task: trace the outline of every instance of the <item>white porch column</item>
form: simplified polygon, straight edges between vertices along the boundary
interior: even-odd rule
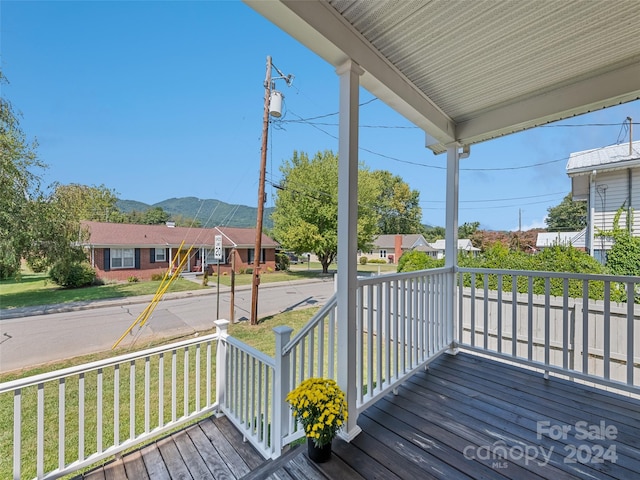
[[[457,317],[456,274],[458,250],[458,214],[459,192],[459,144],[447,145],[446,203],[445,237],[445,267],[451,268],[452,272],[448,276],[446,291],[446,320],[447,338],[455,343],[455,324]],[[455,353],[453,347],[450,353]]]
[[[338,224],[337,281],[337,326],[338,368],[337,383],[345,393],[349,408],[349,417],[341,435],[349,442],[362,430],[357,426],[356,403],[356,301],[357,279],[357,242],[358,190],[357,186],[358,176],[358,143],[359,77],[364,71],[352,61],[348,61],[336,70],[339,77],[340,88],[339,105]]]

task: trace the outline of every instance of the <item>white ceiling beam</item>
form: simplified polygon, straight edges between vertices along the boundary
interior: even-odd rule
[[[464,144],[469,144],[569,117],[627,102],[640,98],[640,62],[628,66],[570,84],[487,112],[467,121],[459,122],[457,128],[458,141]]]

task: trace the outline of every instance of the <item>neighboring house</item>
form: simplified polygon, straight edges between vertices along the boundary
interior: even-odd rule
[[[165,274],[171,262],[175,262],[172,268],[176,268],[187,255],[183,272],[217,272],[217,261],[214,257],[215,235],[222,235],[223,257],[220,261],[220,274],[231,273],[232,265],[236,273],[253,266],[256,230],[252,228],[218,227],[212,228],[197,228],[175,227],[169,223],[165,225],[148,225],[92,222],[83,222],[83,227],[87,228],[88,238],[80,244],[86,249],[92,266],[96,269],[99,278],[115,280],[125,280],[129,278],[148,279],[155,273]],[[275,253],[278,243],[263,234],[261,244],[261,268],[275,270]]]
[[[640,206],[640,141],[591,150],[572,153],[566,166],[567,174],[572,180],[572,197],[574,201],[587,201],[587,226],[585,238],[585,247],[587,252],[602,263],[606,262],[606,251],[612,247],[612,239],[597,235],[601,231],[612,230],[614,217],[619,207],[624,207],[628,212],[637,211]],[[629,228],[634,236],[640,235],[640,217],[636,216],[632,225],[626,225],[626,215],[621,215],[620,227]]]
[[[470,239],[458,239],[458,251],[466,252],[471,255],[476,256],[481,249],[474,247]],[[440,259],[444,258],[445,254],[445,239],[435,241],[437,242],[430,244],[435,251],[435,258]]]
[[[578,232],[541,232],[537,234],[536,247],[539,251],[555,245],[568,246],[572,246],[580,250],[585,250],[585,244],[586,228]]]
[[[425,239],[421,234],[384,234],[377,237],[374,241],[370,252],[358,252],[358,258],[364,256],[370,259],[377,258],[383,259],[390,263],[397,263],[399,258],[405,251],[418,250],[427,252],[430,255],[435,256],[435,252]]]

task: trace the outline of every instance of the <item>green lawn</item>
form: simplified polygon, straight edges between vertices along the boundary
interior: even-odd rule
[[[247,321],[229,325],[229,333],[268,355],[273,357],[275,350],[275,335],[272,329],[279,325],[288,325],[298,332],[318,309],[314,307],[309,309],[287,312],[263,319],[258,325],[252,326]],[[11,441],[13,430],[13,395],[8,394],[0,396],[0,478],[11,478]],[[57,417],[58,385],[54,382],[44,388],[48,391],[45,407],[45,430],[48,436],[48,442],[44,452],[47,469],[55,468],[57,460]],[[0,375],[0,383],[20,378],[83,364],[131,352],[126,349],[119,349],[70,359],[32,369]],[[96,441],[97,418],[96,371],[84,376],[85,388],[87,396],[85,406],[85,454],[89,455]],[[76,439],[78,408],[70,399],[77,398],[78,390],[77,379],[70,379],[66,382],[67,414],[69,421],[66,425],[67,433],[64,449],[70,459],[76,454]],[[135,416],[136,432],[144,431],[144,398],[145,381],[143,373],[145,367],[144,360],[137,360],[136,365],[136,412]],[[30,438],[35,438],[34,430],[36,422],[35,387],[28,387],[22,392],[23,404],[23,425],[28,425],[26,435]],[[23,475],[31,479],[35,474],[35,462],[31,461],[36,455],[36,442],[22,443]],[[120,389],[126,399],[129,391],[129,363],[124,363],[121,368]],[[106,369],[101,389],[105,392],[114,392],[114,375],[112,369]],[[120,430],[125,433],[129,427],[129,408],[121,405]],[[157,404],[158,379],[152,379],[150,388],[153,398],[149,401],[153,405]],[[180,355],[177,366],[177,385],[183,385],[183,365]],[[104,405],[103,418],[113,418],[113,404],[107,401]],[[178,341],[184,338],[173,338],[145,346],[145,348]],[[164,391],[166,405],[172,404],[168,385]],[[103,432],[105,442],[112,441],[110,427]],[[156,372],[158,359],[153,357],[149,371]],[[152,423],[157,421],[158,410],[154,408],[150,415]],[[201,372],[205,372],[206,359],[203,354],[200,360]],[[182,399],[178,398],[177,412],[181,412],[184,404]],[[165,407],[165,423],[170,420],[170,409]],[[191,347],[190,358],[195,360],[195,353]],[[165,379],[171,374],[168,367],[165,371]],[[205,389],[201,393],[201,401],[205,400]],[[200,334],[204,335],[215,332],[211,330]],[[192,367],[189,376],[195,375]],[[215,350],[212,358],[215,364]],[[63,478],[69,478],[76,475],[70,475]],[[190,384],[195,384],[192,377]]]
[[[5,309],[34,306],[127,297],[143,295],[152,295],[156,293],[160,284],[160,281],[150,281],[126,283],[117,283],[74,289],[61,288],[51,281],[46,274],[23,272],[19,280],[12,279],[0,281],[0,308]],[[336,272],[334,264],[327,274],[322,274],[321,265],[313,262],[309,265],[305,264],[292,265],[289,272],[266,272],[260,275],[260,283],[288,282],[325,276],[333,276]],[[216,287],[218,280],[218,275],[209,275],[208,287],[202,286],[202,276],[198,276],[196,282],[178,278],[171,285],[168,292],[175,292],[195,290]],[[388,273],[396,271],[396,265],[384,264],[358,265],[358,274],[379,273]],[[236,274],[235,279],[235,286],[241,286],[252,285],[252,274]],[[231,286],[231,275],[219,275],[220,285]]]
[[[150,281],[127,283],[117,283],[74,289],[61,288],[50,280],[46,274],[23,273],[19,280],[6,280],[0,281],[0,308],[4,309],[75,302],[127,297],[143,295],[152,295],[156,293],[161,281]],[[261,283],[292,281],[308,278],[318,278],[321,274],[317,271],[274,272],[261,275]],[[199,276],[197,282],[178,278],[171,285],[167,292],[175,292],[197,290],[215,287],[218,281],[217,276],[213,275],[209,277],[208,287],[203,286]],[[250,285],[252,281],[252,274],[235,275],[236,286]],[[231,280],[229,275],[220,277],[220,284],[230,286]]]

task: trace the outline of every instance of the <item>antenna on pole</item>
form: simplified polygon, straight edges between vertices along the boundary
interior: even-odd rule
[[[262,235],[263,226],[264,206],[266,200],[265,191],[265,183],[267,155],[269,116],[273,116],[277,118],[281,116],[281,103],[284,96],[279,92],[275,90],[275,85],[273,80],[280,79],[284,79],[288,86],[292,85],[293,75],[284,76],[273,64],[271,56],[267,56],[266,69],[266,74],[264,84],[265,90],[263,120],[260,172],[258,195],[257,213],[256,232],[253,265],[251,309],[250,316],[250,324],[255,326],[258,322],[257,314],[258,306],[258,289],[260,282],[260,271]],[[272,79],[272,67],[280,76]]]
[[[632,142],[633,144],[633,136],[632,132],[633,126],[632,117],[626,117],[629,122],[629,155],[630,157],[633,153]]]

